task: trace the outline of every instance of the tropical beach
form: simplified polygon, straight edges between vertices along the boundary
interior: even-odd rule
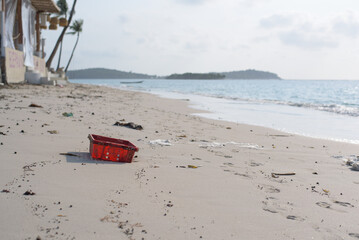
[[[257,240],[317,239],[326,240],[359,239],[359,70],[358,65],[359,3],[351,0],[331,1],[319,0],[315,1],[187,0],[154,1],[0,0],[0,239],[55,240],[91,239],[156,240],[162,239]]]
[[[16,85],[0,88],[1,103],[0,141],[1,175],[1,231],[3,239],[260,239],[354,239],[359,237],[357,218],[358,212],[358,173],[343,162],[358,154],[358,145],[303,137],[266,128],[202,118],[194,115],[200,111],[189,108],[188,100],[164,99],[150,94],[89,85],[71,84],[64,86],[42,86]],[[128,140],[139,148],[131,164],[93,160],[89,152],[89,133]],[[114,125],[116,121],[133,122],[142,126],[142,131]]]

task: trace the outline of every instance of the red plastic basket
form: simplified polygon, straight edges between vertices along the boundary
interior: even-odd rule
[[[125,140],[111,138],[92,134],[89,134],[90,144],[90,153],[93,159],[98,159],[108,161],[120,162],[124,162],[131,163],[135,152],[139,150],[137,147],[130,142]]]

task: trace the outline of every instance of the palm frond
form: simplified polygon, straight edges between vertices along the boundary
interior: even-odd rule
[[[69,10],[68,5],[66,0],[59,0],[57,1],[57,5],[60,9],[60,12],[56,15],[62,16],[67,14],[68,10]]]
[[[71,34],[81,33],[83,29],[83,23],[84,23],[83,19],[78,19],[77,21],[76,19],[70,27],[71,31],[72,29],[74,33],[70,32],[72,33],[68,33]]]

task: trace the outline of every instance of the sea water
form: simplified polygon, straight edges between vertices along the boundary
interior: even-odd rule
[[[101,85],[130,90],[150,92],[165,98],[188,99],[190,106],[196,109],[208,111],[205,113],[196,114],[208,118],[267,127],[287,132],[306,136],[354,143],[359,144],[359,81],[333,80],[216,80],[160,80],[156,79],[134,80],[82,80],[72,80],[70,82]],[[142,83],[122,83],[125,82],[136,82],[143,81]]]

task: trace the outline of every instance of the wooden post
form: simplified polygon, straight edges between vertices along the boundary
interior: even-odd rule
[[[40,23],[40,13],[38,12],[36,12],[36,22],[35,26],[36,32],[36,51],[39,52],[40,52],[40,42],[41,38]]]
[[[19,31],[19,35],[17,39],[17,40],[19,44],[23,44],[23,36],[22,19],[22,9],[21,11],[22,4],[22,0],[18,0],[17,3],[17,7],[16,14]]]

